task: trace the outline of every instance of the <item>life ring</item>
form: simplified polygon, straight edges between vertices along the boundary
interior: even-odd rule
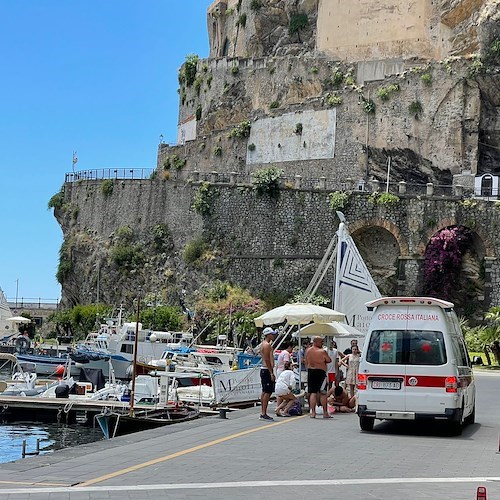
[[[29,339],[23,336],[21,336],[16,338],[15,343],[15,348],[17,353],[22,354],[26,352],[30,345],[30,343]]]

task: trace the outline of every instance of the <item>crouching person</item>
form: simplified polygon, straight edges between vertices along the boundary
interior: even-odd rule
[[[337,412],[346,413],[355,412],[356,400],[355,396],[350,397],[345,390],[340,386],[335,386],[328,392],[328,404],[334,407]]]

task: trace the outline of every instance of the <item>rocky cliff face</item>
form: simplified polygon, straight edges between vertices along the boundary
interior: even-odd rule
[[[389,164],[393,191],[401,180],[413,186],[408,192],[421,194],[425,183],[451,185],[455,176],[472,184],[476,173],[500,173],[500,0],[451,0],[433,3],[422,24],[429,51],[410,57],[388,57],[394,51],[414,50],[415,44],[388,42],[376,47],[378,60],[335,57],[334,51],[318,51],[319,13],[345,3],[328,0],[218,0],[208,10],[210,59],[191,62],[189,76],[185,65],[180,75],[179,146],[159,146],[156,178],[145,181],[114,180],[112,194],[105,195],[99,180],[65,184],[65,205],[55,212],[65,235],[60,270],[64,299],[69,305],[99,299],[108,303],[131,302],[140,286],[143,291],[163,290],[171,297],[178,297],[181,289],[194,290],[216,277],[234,281],[261,292],[272,277],[273,289],[289,290],[294,286],[306,286],[337,224],[324,202],[329,191],[347,191],[385,181]],[[419,260],[400,242],[396,227],[405,227],[412,252],[419,253],[432,234],[423,233],[457,223],[473,226],[478,219],[486,226],[495,222],[495,210],[452,213],[446,203],[407,204],[401,212],[381,215],[358,199],[349,206],[349,220],[356,221],[358,241],[368,249],[377,240],[379,258],[369,264],[386,292],[415,292],[420,270]],[[256,198],[251,188],[251,175],[271,166],[284,170],[286,194],[278,203]],[[472,277],[482,259],[497,256],[497,239],[484,250],[471,253],[467,266]],[[209,211],[202,213],[192,208],[200,192],[203,180],[212,194]],[[384,0],[374,9],[373,22],[377,21],[391,1]],[[439,51],[453,57],[433,58],[428,55],[439,45]],[[370,8],[372,1],[361,0],[352,6]],[[498,285],[498,269],[494,268],[490,282]],[[186,260],[186,252],[201,253],[193,261]],[[421,0],[410,3],[424,9],[430,2]],[[391,235],[377,233],[380,227],[390,228]],[[483,286],[478,277],[473,289]],[[385,215],[392,221],[384,225]],[[395,10],[402,2],[393,2]]]

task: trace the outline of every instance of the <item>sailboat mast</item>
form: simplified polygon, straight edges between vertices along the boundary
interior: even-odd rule
[[[345,227],[344,222],[341,221],[338,228],[337,235],[337,248],[336,265],[335,274],[334,291],[334,295],[333,306],[334,310],[339,310],[339,299],[340,277],[341,256],[342,250],[342,244],[344,240],[344,235]]]
[[[137,300],[136,323],[135,327],[134,348],[133,364],[132,377],[132,382],[130,399],[129,416],[132,417],[134,416],[134,410],[135,388],[135,383],[137,367],[137,361],[138,339],[139,329],[140,307],[140,296],[138,296]]]

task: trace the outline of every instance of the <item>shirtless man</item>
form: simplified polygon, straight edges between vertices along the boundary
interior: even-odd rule
[[[356,400],[355,396],[350,397],[344,389],[340,386],[334,386],[328,393],[328,403],[335,407],[336,411],[344,413],[355,412]]]
[[[264,339],[262,343],[260,352],[262,359],[262,366],[260,372],[262,386],[261,403],[261,414],[259,418],[262,420],[273,421],[274,419],[267,414],[267,410],[270,399],[275,387],[274,362],[274,357],[271,343],[275,336],[278,332],[267,326],[263,331]]]
[[[319,400],[323,408],[323,418],[333,418],[328,415],[327,406],[327,387],[328,383],[327,376],[327,364],[332,362],[330,357],[323,348],[323,338],[318,336],[313,338],[313,345],[307,351],[305,357],[306,366],[308,371],[308,391],[310,396],[309,400],[310,414],[311,419],[316,417],[316,407]]]

